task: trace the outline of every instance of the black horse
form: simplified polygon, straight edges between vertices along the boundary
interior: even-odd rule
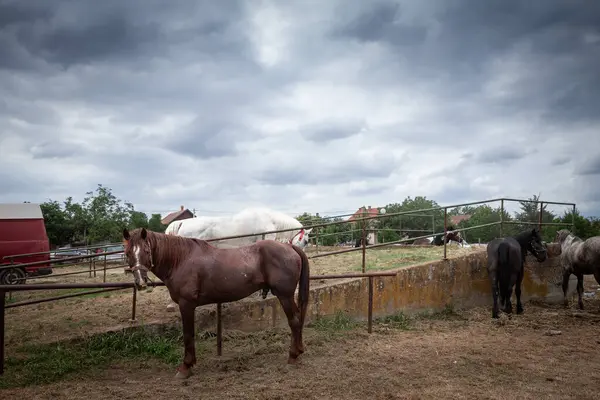
[[[359,239],[356,239],[354,247],[356,248],[361,247],[363,242],[362,238],[357,238]],[[365,246],[370,246],[369,239],[367,236]]]
[[[521,302],[521,288],[524,272],[524,264],[527,252],[528,251],[540,262],[546,261],[547,256],[547,252],[538,230],[536,228],[523,231],[516,235],[504,238],[496,238],[489,242],[487,246],[487,261],[488,275],[491,283],[493,299],[493,305],[492,318],[499,318],[498,295],[500,298],[500,303],[504,307],[503,311],[508,314],[512,313],[511,297],[514,285],[517,302],[517,314],[523,313],[523,306]]]
[[[449,225],[446,229],[446,236],[443,234],[436,235],[432,241],[432,245],[433,244],[437,246],[441,246],[445,243],[447,243],[451,240],[461,243],[464,241],[459,231],[455,231],[454,226]]]

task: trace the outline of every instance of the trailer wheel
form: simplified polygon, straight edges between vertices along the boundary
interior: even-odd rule
[[[26,274],[23,268],[10,268],[10,269],[0,270],[0,284],[5,285],[22,284],[26,283],[25,279],[20,278],[26,278]]]

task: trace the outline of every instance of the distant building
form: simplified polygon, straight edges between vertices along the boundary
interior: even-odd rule
[[[349,222],[353,222],[357,219],[376,216],[380,214],[379,208],[373,208],[370,206],[365,207],[363,206],[356,211],[348,220]],[[377,244],[377,234],[376,227],[379,222],[376,218],[368,221],[367,226],[367,241],[369,245]]]
[[[452,216],[450,219],[451,225],[454,225],[452,226],[457,227],[461,221],[468,221],[471,217],[471,215],[467,214],[464,215],[460,215]]]
[[[195,217],[194,216],[193,212],[181,205],[179,210],[175,212],[170,213],[161,220],[162,225],[169,225],[171,222],[191,218]]]

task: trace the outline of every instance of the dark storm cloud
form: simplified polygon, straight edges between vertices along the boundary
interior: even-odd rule
[[[364,121],[352,119],[344,120],[346,121],[328,122],[324,122],[309,125],[301,129],[302,136],[307,140],[318,143],[322,143],[345,138],[358,134],[364,126]]]
[[[339,40],[350,39],[366,42],[384,43],[395,53],[398,65],[404,65],[413,77],[446,79],[443,90],[460,97],[479,92],[481,86],[488,78],[486,72],[492,57],[519,52],[527,59],[538,75],[521,84],[518,91],[508,98],[495,100],[495,112],[510,114],[534,107],[544,111],[544,118],[559,122],[587,119],[598,121],[600,117],[597,106],[600,95],[600,76],[597,72],[600,61],[600,42],[592,38],[600,34],[600,2],[578,2],[559,0],[528,2],[513,0],[494,0],[479,2],[458,0],[438,3],[428,17],[420,19],[407,15],[407,5],[391,1],[364,2],[361,10],[348,17],[339,19],[334,28],[330,31],[332,38]],[[409,7],[420,7],[412,3]],[[422,7],[430,6],[422,2]]]
[[[59,141],[46,141],[33,145],[30,149],[30,153],[34,159],[55,158],[67,158],[76,155],[81,149],[80,147],[72,144],[66,143]]]
[[[561,166],[566,164],[570,162],[571,161],[571,157],[563,156],[558,156],[560,157],[556,157],[551,160],[551,165],[556,166]]]
[[[477,154],[474,158],[477,162],[482,163],[501,163],[515,161],[519,160],[525,157],[528,153],[526,150],[518,148],[510,147],[496,147],[484,150]],[[467,159],[471,157],[467,157]]]
[[[590,175],[596,175],[600,174],[600,156],[596,155],[584,161],[579,165],[576,171],[578,175],[583,175],[581,176]],[[594,185],[597,186],[599,185]]]
[[[185,154],[204,159],[236,155],[237,151],[236,145],[240,143],[248,132],[244,132],[242,127],[222,121],[206,121],[200,118],[196,118],[190,125],[178,132],[176,136],[165,143],[164,147],[181,154]]]
[[[298,184],[317,185],[336,184],[353,181],[365,180],[390,177],[396,166],[391,157],[385,156],[367,161],[358,157],[343,159],[336,163],[329,160],[314,160],[307,169],[291,165],[283,165],[266,169],[258,175],[257,180],[262,183],[278,186],[293,185]]]
[[[197,52],[219,53],[240,50],[240,43],[236,43],[235,36],[229,36],[229,40],[220,40],[230,29],[234,29],[236,18],[241,12],[240,2],[227,2],[227,7],[217,6],[211,1],[174,1],[167,4],[156,1],[131,0],[126,2],[113,2],[101,4],[94,1],[81,0],[76,2],[64,1],[34,2],[4,2],[0,10],[4,16],[0,21],[5,29],[3,36],[4,52],[0,53],[0,59],[6,60],[7,56],[22,55],[22,48],[33,57],[66,67],[97,62],[147,59],[155,57],[168,57],[171,45],[179,46],[192,43]],[[188,24],[180,24],[187,17],[194,19]],[[21,59],[21,63],[25,66],[32,60]],[[169,26],[175,19],[179,24]]]

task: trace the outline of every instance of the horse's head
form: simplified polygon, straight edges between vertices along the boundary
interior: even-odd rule
[[[292,239],[292,244],[297,246],[301,248],[303,248],[307,246],[309,241],[309,234],[311,233],[312,229],[313,228],[307,229],[302,228],[299,233],[296,234]]]
[[[534,255],[538,262],[542,262],[546,260],[547,256],[547,250],[543,243],[539,230],[537,228],[533,228],[530,233],[529,241],[527,243],[527,249],[530,253]]]
[[[555,242],[561,245],[562,247],[562,245],[569,236],[571,234],[569,230],[565,229],[560,229],[556,234],[555,238]]]
[[[134,282],[138,290],[145,289],[150,280],[148,277],[148,271],[153,269],[154,266],[152,260],[152,250],[148,238],[148,233],[145,228],[137,229],[130,232],[125,228],[123,231],[123,236],[125,243],[125,256],[128,264],[134,276]]]

